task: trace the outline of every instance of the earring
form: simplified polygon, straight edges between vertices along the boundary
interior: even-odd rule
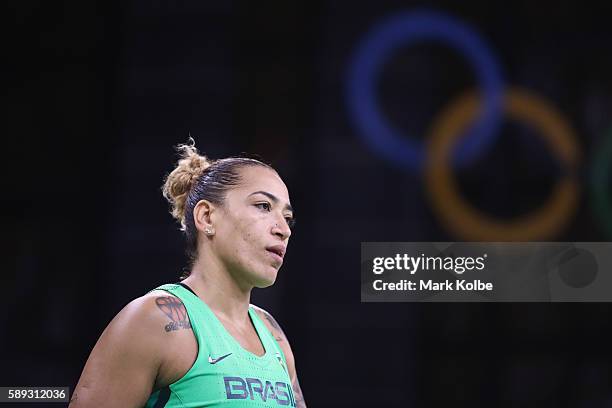
[[[206,228],[205,230],[205,234],[209,236],[215,235],[214,234],[214,230],[210,228]]]

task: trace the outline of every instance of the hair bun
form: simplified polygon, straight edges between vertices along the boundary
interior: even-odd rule
[[[180,158],[175,168],[166,178],[162,189],[163,195],[170,203],[172,216],[181,224],[183,231],[185,228],[185,208],[187,199],[192,188],[202,174],[212,163],[204,156],[199,154],[193,139],[189,138],[188,144],[180,144],[176,148],[180,155]]]

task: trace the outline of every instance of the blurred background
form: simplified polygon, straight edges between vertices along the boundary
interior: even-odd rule
[[[297,218],[288,255],[274,288],[254,291],[253,302],[273,312],[291,341],[308,407],[475,407],[612,407],[612,304],[361,304],[359,295],[360,243],[366,241],[417,241],[506,240],[484,226],[478,237],[462,227],[463,207],[436,194],[436,187],[454,185],[455,197],[480,214],[510,225],[555,198],[559,181],[571,184],[559,211],[546,228],[508,240],[611,241],[612,77],[612,6],[606,3],[444,1],[222,2],[186,1],[13,1],[5,2],[4,88],[5,106],[1,211],[3,311],[0,315],[0,386],[75,386],[90,350],[106,325],[125,304],[160,284],[177,280],[186,263],[183,239],[160,192],[161,183],[177,159],[173,146],[192,136],[200,150],[213,158],[254,152],[275,166],[289,187]],[[453,160],[429,165],[442,129],[451,126],[450,106],[473,89],[483,95],[466,128],[450,133],[457,143]],[[514,117],[503,101],[512,91],[521,89],[529,95],[516,100]],[[451,182],[433,174],[441,167],[451,169]]]

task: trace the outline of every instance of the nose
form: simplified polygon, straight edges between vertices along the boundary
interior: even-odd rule
[[[281,240],[285,240],[289,238],[291,234],[291,230],[284,217],[281,217],[279,221],[278,219],[273,226],[271,231],[273,235],[278,236]]]

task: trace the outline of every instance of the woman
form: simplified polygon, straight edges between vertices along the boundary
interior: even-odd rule
[[[285,184],[270,166],[251,158],[229,158],[211,161],[199,154],[193,145],[180,145],[182,156],[177,166],[166,179],[162,192],[171,204],[172,214],[180,223],[186,235],[191,264],[190,272],[180,283],[163,285],[128,304],[109,324],[94,347],[71,399],[70,407],[251,407],[306,406],[298,382],[293,355],[287,338],[272,316],[264,310],[250,304],[250,290],[272,285],[283,262],[293,223],[293,212]]]

